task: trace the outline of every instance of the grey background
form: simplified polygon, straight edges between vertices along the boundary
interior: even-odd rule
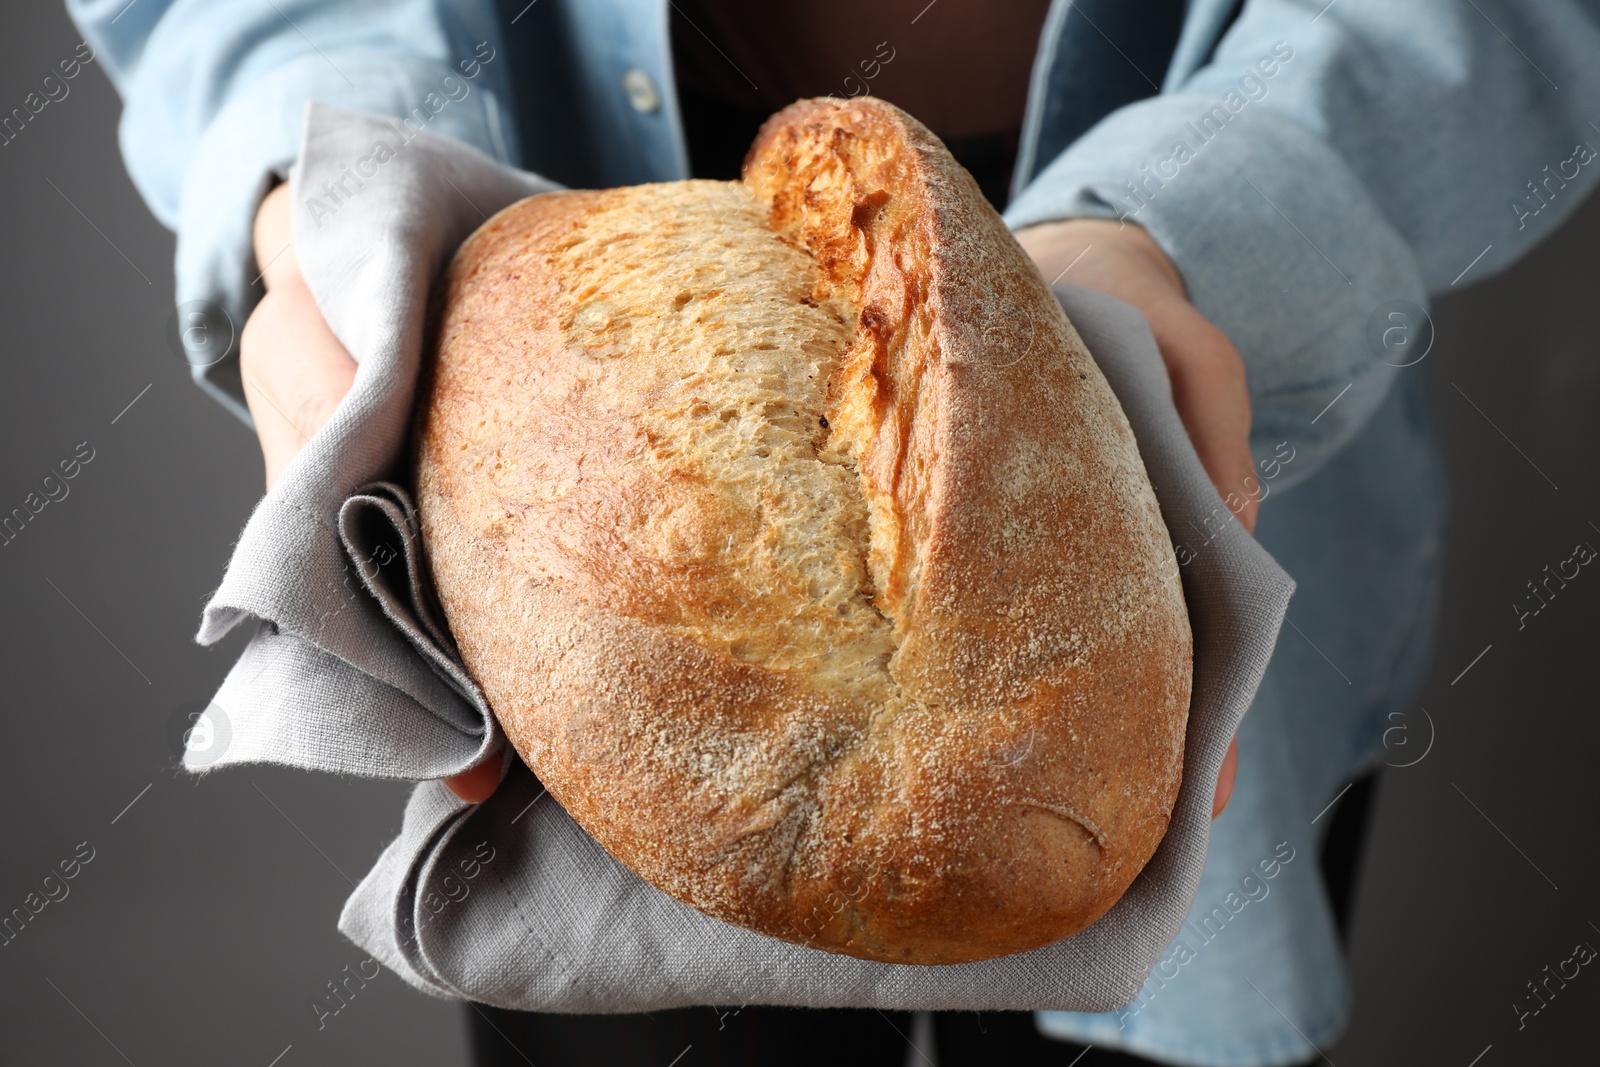
[[[0,556],[0,681],[7,732],[0,753],[0,915],[20,906],[54,865],[87,841],[96,857],[0,954],[0,1063],[269,1064],[464,1063],[464,1014],[381,975],[320,1029],[309,1001],[364,955],[337,935],[333,922],[348,891],[397,828],[406,787],[264,768],[196,780],[174,773],[164,734],[176,707],[211,694],[239,645],[204,651],[191,643],[200,608],[260,490],[261,464],[251,435],[192,386],[162,337],[171,306],[171,239],[139,201],[116,154],[117,97],[93,64],[0,153],[0,513],[19,505],[49,469],[87,440],[96,457]],[[1432,376],[1451,467],[1454,516],[1438,662],[1419,703],[1432,715],[1432,750],[1415,766],[1387,772],[1377,808],[1352,953],[1357,1008],[1349,1034],[1326,1054],[1338,1065],[1578,1062],[1592,1056],[1600,977],[1587,968],[1519,1032],[1511,1001],[1583,940],[1600,947],[1600,862],[1594,857],[1600,580],[1586,570],[1520,632],[1510,604],[1582,539],[1600,545],[1599,423],[1600,369],[1593,327],[1600,204],[1592,204],[1512,272],[1439,301],[1435,349],[1416,371]],[[9,111],[79,39],[62,12],[51,3],[12,15],[0,40],[0,111]],[[1415,760],[1431,734],[1419,711],[1394,737],[1393,763]]]

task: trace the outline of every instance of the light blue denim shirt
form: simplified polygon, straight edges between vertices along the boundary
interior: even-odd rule
[[[1013,226],[1080,216],[1126,218],[1149,229],[1180,269],[1194,304],[1237,344],[1246,363],[1253,406],[1252,445],[1269,492],[1257,534],[1300,583],[1283,638],[1241,735],[1239,789],[1219,822],[1191,921],[1128,1010],[1100,1015],[1041,1013],[1045,1032],[1182,1064],[1298,1063],[1335,1037],[1349,1010],[1345,974],[1316,863],[1320,810],[1351,777],[1379,757],[1391,715],[1404,713],[1429,656],[1445,500],[1421,365],[1409,365],[1429,295],[1480,280],[1520,257],[1577,207],[1600,173],[1600,0],[1245,0],[1193,0],[1159,94],[1111,113],[1081,137],[1071,117],[1078,87],[1125,71],[1126,62],[1071,0],[1054,0],[1037,49],[1008,223]],[[218,302],[241,325],[257,298],[250,224],[263,189],[294,160],[305,100],[396,115],[572,185],[609,186],[689,176],[674,87],[666,0],[549,0],[497,10],[487,0],[72,0],[67,5],[126,100],[120,140],[130,173],[155,215],[178,232],[177,297]],[[237,361],[229,358],[196,378],[244,418]],[[530,49],[514,73],[506,51],[508,32]]]

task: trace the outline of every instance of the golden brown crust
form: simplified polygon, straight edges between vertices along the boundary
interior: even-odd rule
[[[1159,844],[1179,788],[1192,644],[1170,544],[1122,410],[1042,279],[966,174],[923,126],[878,100],[795,103],[768,122],[746,162],[744,184],[695,182],[535,197],[502,211],[461,248],[447,276],[434,371],[419,413],[417,494],[439,594],[465,661],[522,757],[581,826],[652,885],[718,918],[781,938],[870,959],[933,965],[988,958],[1049,944],[1093,922],[1119,898]]]

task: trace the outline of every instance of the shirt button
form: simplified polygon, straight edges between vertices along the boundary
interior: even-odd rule
[[[622,84],[630,104],[637,112],[649,114],[657,111],[661,102],[659,93],[652,79],[643,71],[637,68],[632,68],[626,72],[622,80]]]

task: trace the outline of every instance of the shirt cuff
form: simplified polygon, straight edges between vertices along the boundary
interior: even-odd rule
[[[198,143],[183,180],[177,229],[176,276],[179,307],[203,301],[212,327],[231,329],[232,342],[225,356],[210,365],[191,367],[196,383],[249,425],[238,361],[238,336],[262,292],[252,246],[253,220],[261,199],[298,156],[305,106],[312,101],[408,119],[411,126],[470,144],[503,162],[515,161],[514,124],[490,88],[490,77],[470,78],[442,63],[385,52],[337,51],[300,56],[278,67],[234,96],[217,114]],[[352,164],[367,146],[352,146]]]
[[[1143,226],[1168,254],[1183,276],[1192,304],[1236,344],[1246,365],[1252,404],[1251,451],[1279,477],[1273,488],[1286,488],[1312,474],[1368,423],[1398,374],[1431,342],[1426,293],[1413,253],[1341,157],[1311,131],[1233,93],[1223,102],[1201,93],[1176,93],[1155,97],[1115,111],[1054,160],[1014,201],[1004,216],[1010,228],[1078,217],[1120,219]],[[1292,450],[1293,463],[1283,463],[1280,441]]]

